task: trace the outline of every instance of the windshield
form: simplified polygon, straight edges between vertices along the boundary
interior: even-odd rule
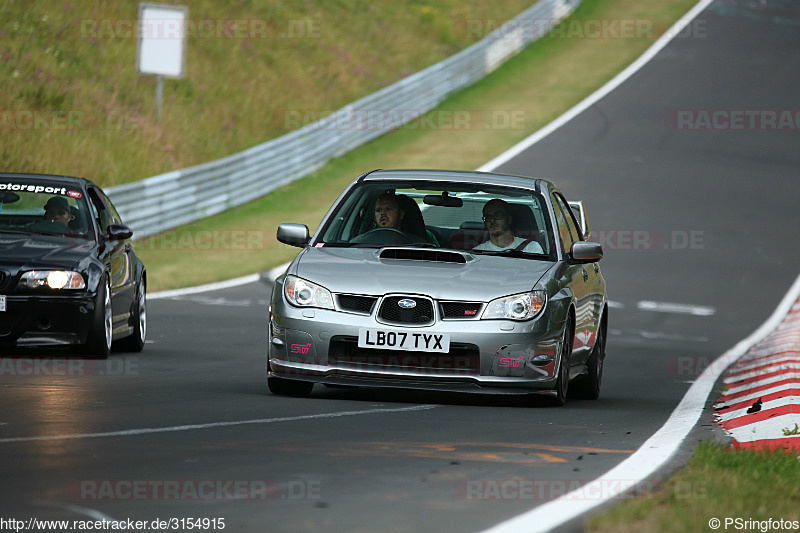
[[[504,254],[526,257],[549,257],[553,248],[549,220],[543,198],[534,191],[468,183],[432,182],[375,182],[365,181],[354,186],[335,208],[314,246],[364,247],[409,246],[463,250],[479,254]]]
[[[56,183],[34,183],[16,182],[14,183],[0,183],[0,232],[11,233],[21,233],[37,235],[51,235],[90,240],[94,238],[89,222],[90,217],[85,197],[79,190]]]

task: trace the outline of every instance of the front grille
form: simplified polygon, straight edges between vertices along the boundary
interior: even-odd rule
[[[419,325],[432,323],[434,318],[433,305],[430,299],[419,297],[397,296],[393,296],[384,298],[379,313],[380,318],[387,322],[399,324],[415,324]],[[404,308],[399,305],[400,300],[413,300],[416,305],[411,308]]]
[[[477,345],[464,343],[451,343],[448,353],[421,352],[415,351],[370,349],[358,347],[358,338],[354,336],[333,336],[330,342],[329,364],[364,370],[385,371],[409,371],[434,374],[449,374],[480,375],[480,352]]]
[[[362,314],[371,314],[374,305],[377,300],[377,297],[367,296],[341,294],[337,296],[338,300],[339,308],[344,311]]]
[[[480,311],[483,304],[479,302],[440,302],[441,316],[445,319],[472,319],[479,318]]]
[[[8,278],[8,273],[4,271],[0,270],[0,290],[4,289],[5,284]]]

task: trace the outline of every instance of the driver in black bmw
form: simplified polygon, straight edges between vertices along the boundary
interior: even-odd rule
[[[38,221],[27,228],[33,231],[47,233],[65,234],[71,231],[69,227],[69,223],[72,218],[70,207],[66,199],[62,197],[51,197],[44,206],[45,212],[43,220]]]

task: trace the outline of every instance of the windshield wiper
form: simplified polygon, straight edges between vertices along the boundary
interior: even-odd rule
[[[355,246],[351,243],[347,242],[326,242],[324,243],[318,243],[322,245],[322,246],[317,245],[320,247],[328,248],[339,247],[343,248]]]
[[[62,236],[68,235],[65,233],[49,232],[38,230],[29,230],[24,233],[41,235],[54,236]]]

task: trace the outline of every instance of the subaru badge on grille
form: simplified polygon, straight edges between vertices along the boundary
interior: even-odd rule
[[[398,306],[405,309],[411,309],[415,307],[417,305],[415,301],[411,299],[402,299],[398,301]]]

